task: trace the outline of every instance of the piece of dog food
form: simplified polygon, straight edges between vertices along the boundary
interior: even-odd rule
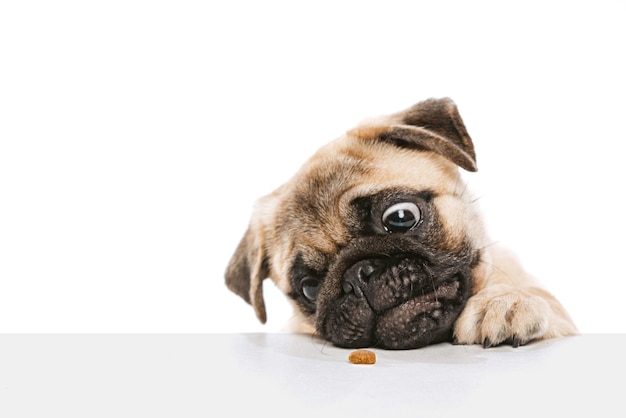
[[[376,354],[369,350],[363,349],[359,349],[350,353],[348,358],[351,363],[356,364],[374,364],[376,361]]]

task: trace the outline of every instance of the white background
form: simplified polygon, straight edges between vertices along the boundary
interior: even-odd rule
[[[513,248],[531,271],[561,300],[583,332],[626,332],[624,253],[624,150],[626,3],[619,1],[434,2],[154,1],[5,1],[0,4],[0,332],[214,332],[279,330],[290,313],[282,296],[266,281],[269,324],[259,325],[250,307],[223,286],[223,271],[247,225],[254,201],[284,182],[315,149],[349,129],[365,117],[398,111],[426,98],[448,96],[456,102],[476,146],[479,172],[465,176],[478,196],[493,237]]]

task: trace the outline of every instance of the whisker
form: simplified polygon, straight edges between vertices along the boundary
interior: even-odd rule
[[[435,286],[435,282],[433,277],[431,275],[431,281],[433,288],[433,295],[434,293],[435,302],[439,303],[438,302],[437,287]]]
[[[500,273],[501,273],[503,277],[507,278],[511,283],[515,283],[512,277],[503,269],[497,265],[493,263],[489,262],[482,260],[482,259],[478,262],[489,266],[493,268],[492,269],[496,270]]]
[[[491,247],[500,243],[500,241],[498,240],[496,241],[494,241],[478,249],[478,251],[481,251],[487,248]]]
[[[329,343],[329,342],[321,337],[317,331],[316,331],[312,333],[311,332],[310,339],[311,343],[316,347],[321,354],[326,354],[324,353],[324,349]],[[322,342],[321,346],[318,345],[316,339],[318,339],[322,341]]]
[[[470,204],[474,204],[475,203],[484,197],[485,197],[484,193],[483,195],[477,196],[473,199],[469,201]]]

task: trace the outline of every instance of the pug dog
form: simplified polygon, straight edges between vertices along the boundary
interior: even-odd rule
[[[473,198],[461,177],[460,168],[470,172],[477,170],[474,146],[455,103],[448,98],[424,100],[407,109],[390,115],[369,119],[318,150],[290,180],[256,203],[248,228],[225,269],[226,286],[251,305],[262,324],[266,321],[262,282],[269,277],[292,303],[299,332],[311,332],[339,347],[354,348],[412,349],[446,341],[458,344],[481,344],[486,348],[506,343],[516,347],[535,340],[574,335],[578,331],[563,306],[520,267],[514,256],[490,242]]]

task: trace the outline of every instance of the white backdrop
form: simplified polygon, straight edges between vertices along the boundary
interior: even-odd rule
[[[36,2],[26,1],[0,3],[0,332],[214,332],[279,330],[289,315],[288,304],[267,281],[268,325],[258,324],[251,308],[223,286],[223,271],[247,224],[254,201],[286,180],[317,147],[338,136],[365,117],[397,111],[425,98],[448,96],[456,101],[477,149],[479,172],[466,177],[478,195],[493,237],[514,248],[527,267],[563,302],[583,332],[626,332],[624,253],[624,150],[626,2],[528,1],[521,3],[466,1],[304,2],[284,1],[179,1]]]

